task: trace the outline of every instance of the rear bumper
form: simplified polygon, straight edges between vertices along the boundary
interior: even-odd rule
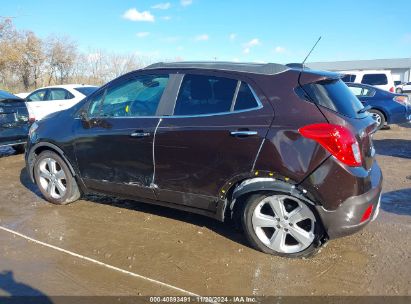
[[[330,239],[341,237],[352,234],[362,229],[366,225],[377,217],[379,211],[381,196],[383,176],[380,169],[378,166],[374,166],[372,170],[373,178],[374,181],[371,189],[365,193],[357,196],[350,197],[341,203],[337,209],[333,210],[328,210],[321,206],[316,206],[316,208],[326,231]],[[373,206],[371,215],[366,221],[360,222],[366,210],[371,205]]]

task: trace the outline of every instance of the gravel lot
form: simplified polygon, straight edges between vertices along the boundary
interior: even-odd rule
[[[385,179],[381,211],[379,217],[358,234],[329,242],[315,257],[305,260],[288,259],[265,255],[250,248],[241,234],[233,231],[229,226],[204,217],[140,203],[92,196],[68,206],[55,206],[44,202],[35,186],[31,184],[25,171],[23,155],[15,155],[7,148],[0,151],[0,295],[139,295],[166,295],[191,293],[207,295],[411,295],[411,125],[396,127],[376,133],[374,141]]]

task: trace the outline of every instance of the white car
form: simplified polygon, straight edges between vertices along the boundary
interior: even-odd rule
[[[52,86],[40,88],[31,93],[25,98],[27,106],[29,110],[31,119],[40,120],[49,114],[67,109],[73,106],[86,97],[95,91],[99,87],[87,85],[73,84],[64,85]]]
[[[402,94],[403,93],[411,93],[411,82],[406,82],[408,83],[403,83],[397,86],[396,89],[396,93]]]
[[[341,79],[345,82],[359,83],[374,86],[381,89],[394,93],[395,88],[394,81],[392,76],[391,71],[383,70],[364,70],[362,71],[338,71],[341,73],[346,75]]]

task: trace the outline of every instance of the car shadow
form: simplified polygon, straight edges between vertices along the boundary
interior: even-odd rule
[[[377,154],[388,156],[398,157],[400,158],[411,159],[411,142],[410,140],[398,139],[374,139],[373,141],[376,151]]]
[[[411,216],[411,188],[407,188],[409,189],[404,189],[392,191],[391,192],[383,193],[381,201],[381,209],[387,212],[393,213],[399,215],[407,215]]]
[[[8,303],[9,299],[11,303],[35,303],[44,304],[53,303],[49,297],[41,291],[21,282],[16,281],[12,271],[4,271],[0,273],[0,291],[2,295],[2,303]],[[6,294],[6,296],[3,295]]]
[[[14,155],[21,154],[19,153],[12,148],[8,146],[3,146],[2,148],[0,145],[0,158],[6,157]]]
[[[204,216],[167,207],[130,200],[96,194],[86,194],[81,199],[85,201],[131,210],[154,215],[161,217],[168,218],[188,223],[200,227],[204,227],[213,231],[226,238],[246,246],[249,246],[242,234],[239,227],[235,227],[232,222],[222,222]],[[36,185],[32,183],[27,172],[23,167],[20,174],[20,181],[22,185],[42,199],[44,199],[41,193]]]

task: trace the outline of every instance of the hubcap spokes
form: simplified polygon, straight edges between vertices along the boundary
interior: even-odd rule
[[[39,165],[39,169],[40,185],[50,196],[56,199],[60,199],[65,195],[66,191],[66,176],[63,170],[56,160],[50,158],[46,158],[41,161]]]
[[[381,123],[381,118],[379,114],[373,113],[372,116],[373,118],[377,123],[379,126]]]
[[[297,199],[286,195],[276,195],[265,198],[261,201],[254,210],[252,218],[252,224],[255,232],[260,241],[272,250],[283,253],[294,253],[302,251],[311,245],[314,240],[315,217],[312,211],[303,203]]]

